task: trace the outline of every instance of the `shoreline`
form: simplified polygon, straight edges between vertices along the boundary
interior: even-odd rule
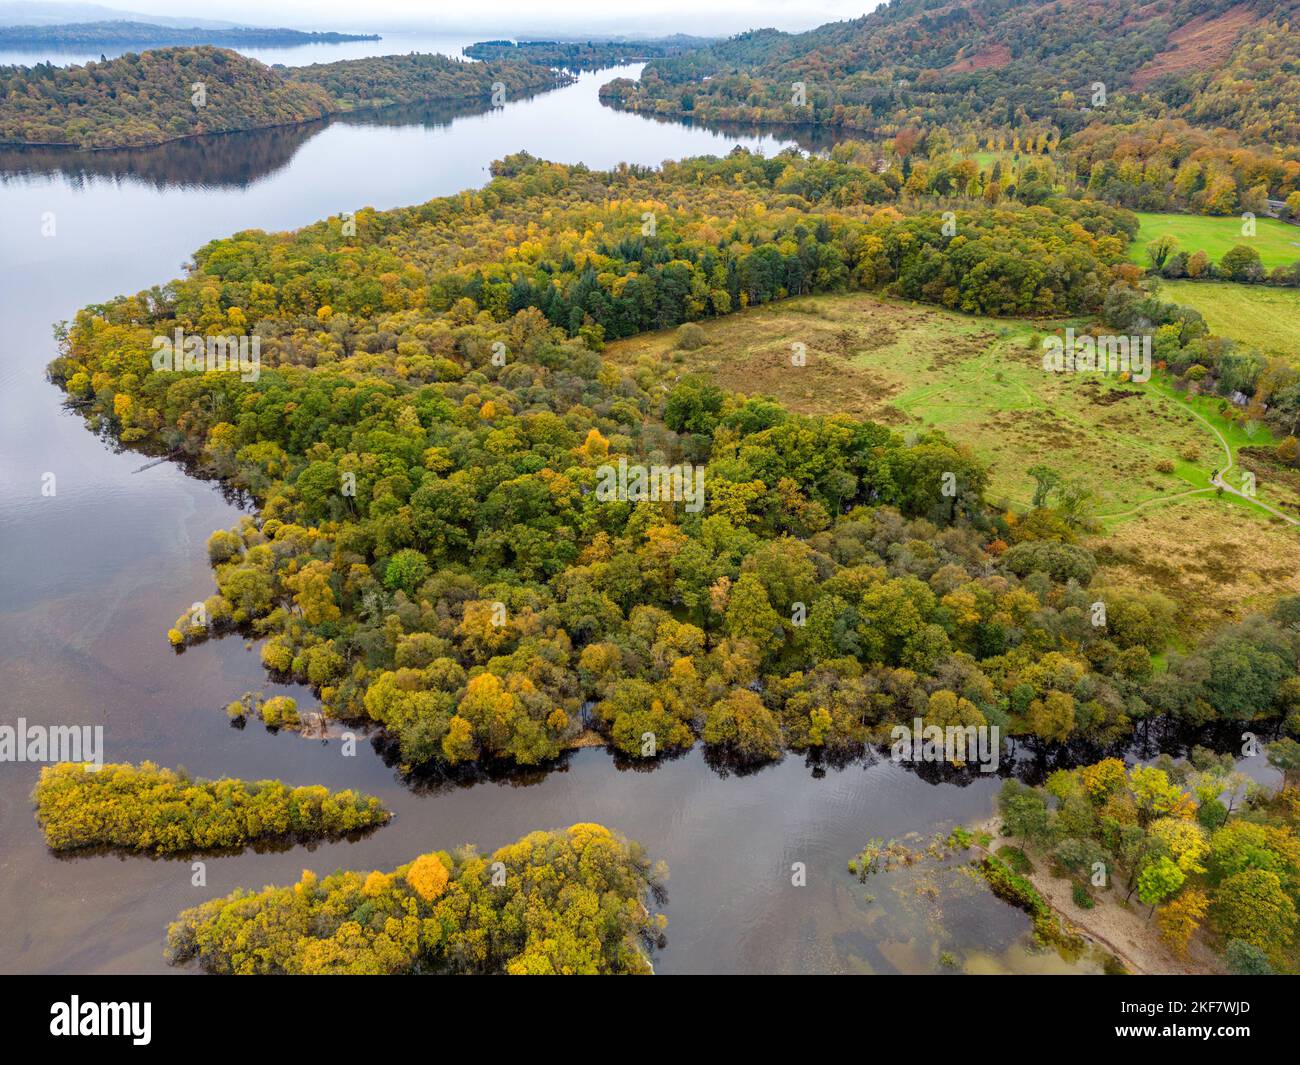
[[[382,111],[395,108],[441,104],[468,104],[491,101],[491,88],[486,93],[478,86],[460,93],[423,96],[408,100],[387,99],[358,104],[340,104],[331,100],[332,107],[318,115],[288,120],[198,132],[189,132],[152,140],[124,143],[87,145],[69,141],[61,142],[0,140],[0,150],[46,149],[71,153],[124,152],[153,149],[183,141],[279,129],[288,129],[329,121],[339,116]],[[550,76],[549,82],[521,90],[521,98],[529,98],[570,86],[579,80],[578,76],[565,69],[537,65],[535,69],[546,71]],[[309,86],[313,83],[286,78],[285,84]],[[372,59],[402,58],[398,56],[377,56]],[[277,66],[265,65],[267,70],[276,70]],[[342,60],[341,62],[361,62],[365,60]],[[439,53],[417,53],[423,55],[435,55]],[[521,67],[531,65],[520,62]]]
[[[1032,871],[1020,874],[1032,884],[1067,930],[1075,933],[1113,955],[1131,975],[1217,975],[1225,972],[1222,964],[1197,935],[1192,938],[1186,958],[1180,958],[1160,939],[1154,919],[1129,906],[1114,886],[1095,892],[1095,907],[1086,911],[1073,903],[1071,879],[1054,877],[1050,871],[1050,859],[1040,851],[1025,851],[1033,866]],[[993,840],[987,849],[975,841],[970,848],[978,857],[997,857],[997,848],[1004,843],[1020,846],[1012,837],[1002,835],[1001,816],[995,813],[968,829],[975,835],[985,833]]]
[[[490,99],[481,93],[428,97],[410,101],[391,101],[328,111],[321,115],[297,120],[194,133],[181,134],[161,140],[124,144],[86,146],[71,142],[28,142],[0,141],[0,150],[19,151],[26,149],[53,149],[70,153],[126,152],[151,150],[183,141],[222,137],[238,134],[299,127],[328,122],[340,116],[381,111],[401,107],[443,103],[449,104],[468,103]],[[569,81],[532,91],[529,95],[553,91],[574,82]]]

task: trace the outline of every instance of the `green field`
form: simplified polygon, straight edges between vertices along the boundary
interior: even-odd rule
[[[1282,289],[1222,282],[1162,281],[1159,292],[1164,298],[1199,311],[1205,318],[1212,332],[1257,348],[1264,352],[1281,355],[1300,366],[1300,289]]]
[[[1148,267],[1146,245],[1158,236],[1169,234],[1176,238],[1180,249],[1190,254],[1202,249],[1216,264],[1228,250],[1239,244],[1256,248],[1266,269],[1300,260],[1300,228],[1269,218],[1257,218],[1255,237],[1242,236],[1243,224],[1239,216],[1211,217],[1181,214],[1163,214],[1136,212],[1142,225],[1129,251],[1130,260]]]

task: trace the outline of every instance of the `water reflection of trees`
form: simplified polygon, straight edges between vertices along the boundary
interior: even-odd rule
[[[662,124],[685,126],[742,140],[756,140],[768,137],[795,142],[803,151],[824,152],[846,137],[822,126],[789,126],[719,120],[705,121],[690,117],[651,114],[626,108],[602,99],[602,105],[615,111]],[[868,135],[858,132],[858,139]]]
[[[384,825],[378,824],[325,837],[290,832],[284,836],[259,838],[242,845],[215,847],[198,847],[180,851],[161,853],[145,849],[139,850],[107,844],[98,844],[70,850],[48,850],[49,856],[58,861],[72,863],[93,859],[111,857],[123,862],[141,860],[163,863],[188,863],[197,859],[212,859],[232,857],[247,853],[260,854],[280,854],[302,849],[311,854],[322,847],[344,843],[358,843],[370,837]]]
[[[360,126],[417,126],[433,129],[449,126],[458,118],[488,113],[493,107],[485,100],[470,100],[397,106],[351,112],[304,124],[180,139],[156,147],[94,151],[33,147],[0,149],[0,183],[33,176],[62,175],[76,188],[99,179],[134,182],[161,190],[169,188],[244,188],[288,165],[301,146],[332,124]]]
[[[484,100],[462,100],[391,106],[344,113],[310,123],[181,139],[154,147],[95,151],[42,147],[16,147],[0,149],[0,183],[33,176],[62,175],[76,188],[99,179],[133,182],[156,188],[244,188],[288,165],[301,146],[332,124],[374,127],[418,126],[428,129],[446,128],[461,118],[484,114],[494,109]],[[775,129],[757,124],[730,122],[703,122],[692,119],[627,112],[647,121],[696,128],[742,140],[776,136],[796,143],[806,151],[828,150],[839,139],[828,130],[812,127]],[[523,102],[540,94],[532,94],[511,102]]]
[[[188,138],[149,148],[86,151],[54,148],[15,148],[0,150],[0,181],[7,182],[17,176],[63,175],[76,188],[98,179],[134,182],[159,189],[189,187],[246,187],[263,176],[283,168],[305,142],[325,127],[325,120],[295,126]]]
[[[942,760],[892,761],[890,747],[873,745],[835,752],[819,750],[785,752],[781,758],[759,763],[744,763],[724,750],[698,743],[691,748],[662,752],[654,758],[639,759],[626,756],[607,744],[600,750],[618,772],[652,773],[670,762],[697,757],[719,778],[753,776],[773,769],[788,758],[800,758],[810,775],[817,779],[848,770],[870,770],[879,763],[892,763],[929,785],[946,785],[964,788],[982,781],[1015,778],[1029,785],[1042,785],[1053,771],[1093,764],[1109,756],[1129,761],[1149,761],[1163,754],[1185,759],[1196,745],[1218,752],[1235,750],[1241,743],[1241,726],[1220,722],[1200,727],[1181,726],[1173,722],[1150,719],[1137,723],[1133,734],[1115,745],[1048,743],[1033,737],[1004,738],[997,770],[985,774],[976,763],[954,764]],[[401,784],[417,794],[436,794],[490,783],[513,788],[539,785],[553,772],[568,772],[577,750],[566,751],[556,761],[526,768],[508,762],[468,764],[454,767],[432,764],[404,772],[397,744],[380,729],[370,733],[371,746]]]
[[[489,102],[480,100],[463,100],[459,101],[441,101],[394,105],[381,108],[365,109],[336,115],[330,120],[341,124],[361,126],[419,126],[431,129],[443,128],[450,125],[459,118],[484,114],[501,108],[494,108]],[[542,93],[520,94],[511,98],[511,105],[534,99]]]

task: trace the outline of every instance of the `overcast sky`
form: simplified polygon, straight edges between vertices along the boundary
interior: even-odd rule
[[[669,0],[481,0],[475,4],[442,0],[317,0],[97,0],[110,7],[176,17],[187,15],[259,25],[286,25],[298,28],[421,29],[452,34],[489,29],[507,35],[548,33],[688,32],[727,35],[747,29],[770,26],[788,30],[808,29],[832,21],[860,16],[875,7],[879,0]]]

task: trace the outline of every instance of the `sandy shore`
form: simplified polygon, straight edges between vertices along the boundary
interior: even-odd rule
[[[1035,870],[1026,877],[1061,918],[1076,932],[1115,956],[1131,974],[1199,975],[1223,972],[1222,963],[1196,935],[1191,939],[1188,958],[1179,958],[1160,940],[1157,922],[1147,916],[1147,907],[1135,901],[1126,904],[1123,899],[1124,888],[1116,886],[1094,891],[1095,907],[1089,910],[1082,909],[1073,902],[1071,880],[1051,876],[1049,859],[1040,852],[1030,849],[1027,854]],[[972,850],[982,857],[1007,844],[1019,846],[1020,842],[1001,835],[1001,818],[995,815],[973,827],[974,834],[987,833],[993,840],[988,850],[974,843]]]

